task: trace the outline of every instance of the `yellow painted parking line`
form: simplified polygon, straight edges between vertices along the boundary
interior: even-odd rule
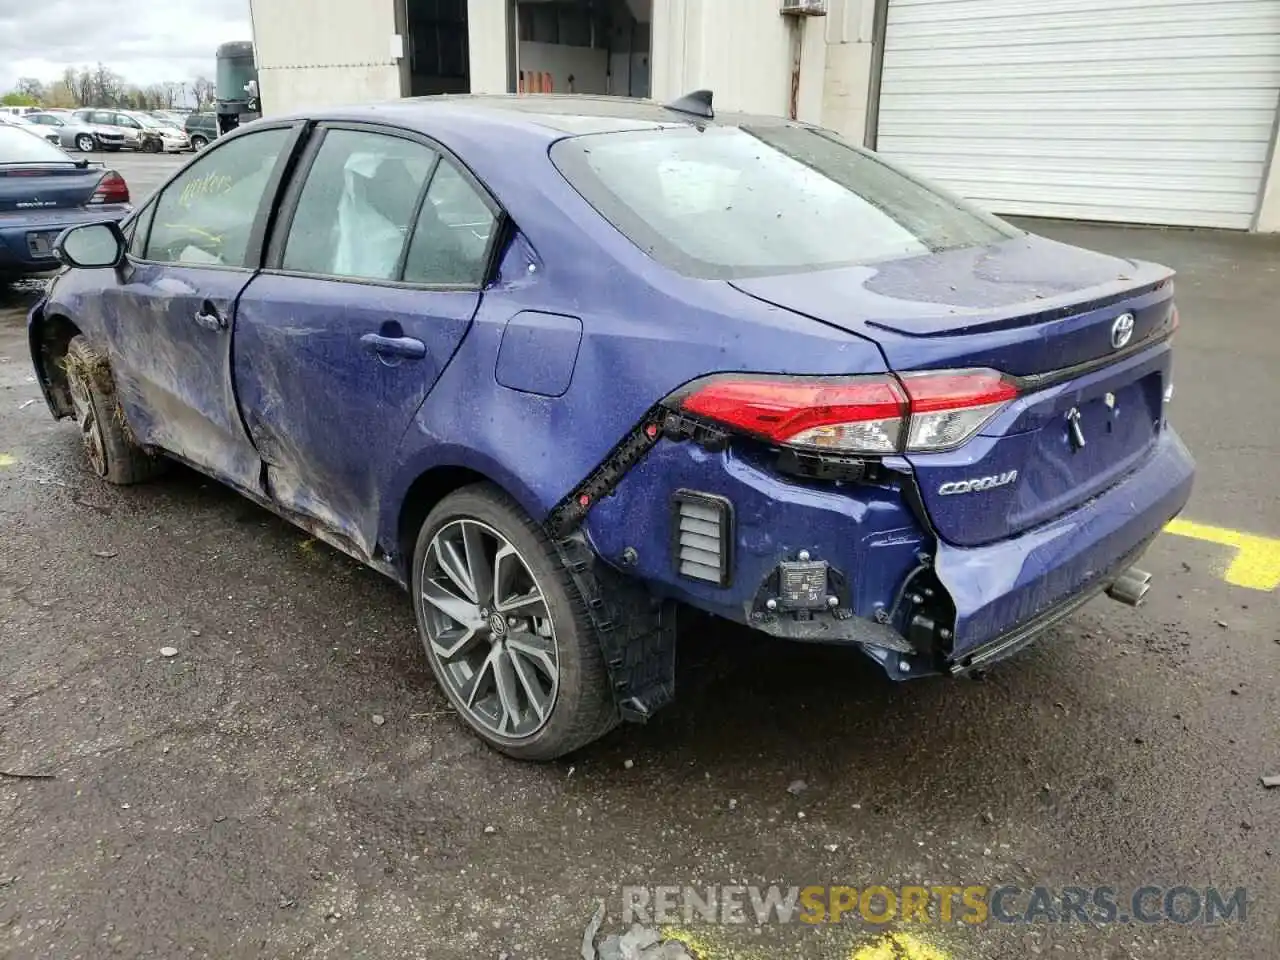
[[[0,467],[5,467],[10,466],[16,463],[16,458],[9,454],[0,453]]]
[[[898,932],[879,935],[873,940],[854,947],[848,955],[841,952],[838,956],[853,960],[953,960],[952,955],[939,947],[911,934]],[[661,931],[663,940],[681,943],[689,953],[700,960],[763,960],[763,954],[755,949],[742,950],[728,944],[712,943],[716,931],[707,931],[703,934],[672,926],[665,926]]]
[[[950,960],[949,956],[937,947],[905,933],[892,933],[884,936],[871,943],[854,949],[848,960]]]
[[[1223,578],[1228,584],[1263,591],[1273,591],[1280,587],[1280,540],[1176,518],[1165,527],[1167,533],[1234,548],[1234,556],[1223,573]]]

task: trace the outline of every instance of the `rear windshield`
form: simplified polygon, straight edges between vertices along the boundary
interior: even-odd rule
[[[39,127],[25,128],[0,123],[0,165],[23,163],[67,163],[72,162],[69,156],[55,146],[44,140]]]
[[[568,180],[613,225],[655,259],[689,276],[727,279],[818,270],[987,244],[1018,234],[1014,228],[824,132],[797,125],[687,127],[581,136],[560,141],[552,148],[552,160]]]

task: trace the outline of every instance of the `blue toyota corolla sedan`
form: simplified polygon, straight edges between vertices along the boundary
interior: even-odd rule
[[[406,586],[431,668],[460,715],[489,744],[520,759],[556,758],[602,735],[621,719],[643,720],[674,697],[675,612],[689,605],[780,638],[849,645],[871,656],[894,678],[963,674],[1006,656],[1100,591],[1136,605],[1151,579],[1132,564],[1189,497],[1194,464],[1166,417],[1177,312],[1169,269],[1088,252],[1021,232],[814,126],[772,118],[715,114],[706,92],[669,104],[586,97],[437,97],[260,121],[210,145],[123,223],[74,227],[56,245],[66,267],[28,319],[32,357],[52,415],[76,420],[93,471],[114,484],[144,480],[175,459],[220,480]]]

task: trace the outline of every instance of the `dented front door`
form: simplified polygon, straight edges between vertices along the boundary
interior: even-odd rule
[[[112,366],[139,441],[170,452],[219,479],[251,492],[260,492],[261,462],[240,418],[231,366],[236,304],[260,264],[266,213],[272,206],[285,158],[296,138],[296,131],[287,125],[266,125],[211,147],[162,189],[146,212],[116,287],[104,294],[113,345]]]
[[[128,282],[120,286],[108,300],[113,306],[114,342],[119,353],[113,362],[117,387],[127,405],[130,423],[140,442],[172,453],[223,481],[254,492],[259,486],[260,460],[245,431],[238,414],[231,371],[232,322],[237,298],[253,274],[249,272],[209,270],[175,264],[138,263],[130,268]]]

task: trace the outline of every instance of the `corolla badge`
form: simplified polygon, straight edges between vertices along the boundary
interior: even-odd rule
[[[949,482],[941,485],[938,490],[939,495],[951,495],[983,492],[1016,482],[1019,472],[1015,469],[1003,473],[966,480]]]
[[[1126,312],[1117,317],[1112,325],[1110,338],[1113,349],[1120,349],[1128,344],[1133,334],[1135,319],[1133,314]]]

